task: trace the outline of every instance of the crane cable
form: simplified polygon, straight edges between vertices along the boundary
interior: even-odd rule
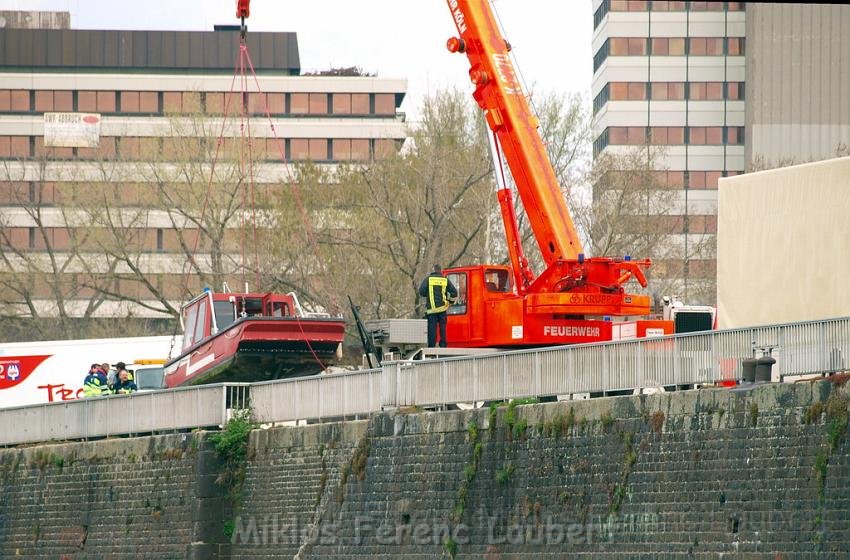
[[[287,182],[293,189],[295,202],[300,214],[312,256],[318,255],[317,246],[312,225],[309,220],[308,214],[301,198],[300,188],[292,176],[291,171],[288,166],[282,141],[278,136],[271,115],[266,98],[263,94],[246,44],[243,42],[240,47],[241,52],[243,53],[258,93],[258,97],[263,105],[263,110],[269,124],[281,161],[287,165],[286,170]],[[296,320],[303,339],[316,362],[320,365],[322,370],[327,369],[315,351],[307,336],[299,314],[295,313]],[[333,291],[327,291],[332,303],[338,308]],[[324,277],[319,275],[318,279],[324,291]]]
[[[238,12],[242,19],[242,26],[240,32],[239,56],[236,62],[230,90],[226,95],[222,121],[216,141],[216,147],[210,167],[210,173],[203,199],[202,209],[197,221],[198,233],[195,238],[192,249],[183,268],[184,286],[188,291],[189,272],[192,265],[198,273],[202,270],[196,258],[204,222],[210,201],[217,164],[221,155],[237,78],[239,78],[241,103],[240,112],[240,121],[239,172],[248,178],[250,193],[256,280],[258,290],[260,282],[255,183],[253,155],[253,138],[251,130],[247,68],[249,68],[261,100],[282,159],[285,163],[285,154],[280,148],[280,140],[277,136],[267,103],[262,93],[247,47],[247,30],[244,19],[247,15],[247,0],[240,0],[240,9],[244,1],[246,12]],[[247,195],[243,184],[241,191],[242,204],[240,216],[241,228],[242,277],[244,283],[246,263],[245,250],[245,228]],[[313,358],[323,371],[326,367],[313,347],[305,331],[300,315],[297,311],[294,315],[302,337]],[[310,244],[315,248],[315,238],[312,233],[300,195],[296,184],[296,200],[301,210]]]
[[[247,136],[248,168],[252,215],[254,247],[255,252],[257,280],[259,285],[259,258],[257,238],[257,223],[253,155],[253,147],[250,118],[248,108],[249,82],[246,70],[250,70],[250,75],[256,88],[258,96],[278,150],[281,162],[287,163],[282,141],[277,134],[267,101],[259,82],[247,45],[247,29],[245,25],[245,18],[248,14],[247,10],[248,0],[239,0],[239,8],[236,15],[242,19],[242,26],[240,36],[240,55],[239,66],[241,77],[240,81],[242,101],[241,139],[243,143],[240,153],[244,155],[244,147]],[[293,178],[291,170],[285,166],[287,183],[293,188],[295,201],[299,211],[312,255],[318,255],[317,246],[313,229],[297,183]],[[306,334],[300,313],[294,313],[303,340],[313,357],[322,370],[327,368],[319,357]],[[317,278],[330,298],[332,306],[339,309],[334,292],[324,288],[324,279],[321,275]],[[244,167],[244,159],[239,164]],[[245,215],[243,201],[243,220]],[[245,10],[242,9],[244,3]]]

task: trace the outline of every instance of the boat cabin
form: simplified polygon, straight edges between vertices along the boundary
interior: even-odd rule
[[[183,306],[181,312],[181,324],[184,334],[182,349],[188,349],[208,337],[228,328],[240,318],[259,317],[293,317],[298,304],[291,295],[270,293],[214,293],[207,290]]]

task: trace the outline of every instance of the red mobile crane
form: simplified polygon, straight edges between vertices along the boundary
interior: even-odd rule
[[[612,317],[627,318],[648,316],[651,304],[649,296],[627,293],[623,287],[631,278],[646,287],[645,271],[652,261],[599,257],[586,258],[543,142],[538,132],[538,123],[529,106],[510,58],[510,46],[501,34],[488,0],[446,0],[459,34],[446,42],[449,52],[466,54],[470,63],[469,76],[475,87],[473,96],[484,113],[497,145],[501,146],[546,266],[541,274],[535,278],[523,253],[511,192],[503,187],[497,193],[506,232],[510,266],[484,265],[451,268],[444,271],[460,292],[458,300],[448,313],[448,338],[452,346],[469,347],[527,346],[605,341],[612,339]],[[673,333],[672,321],[637,320],[630,323],[634,336]]]
[[[467,54],[471,66],[469,74],[475,88],[473,96],[484,112],[496,146],[501,145],[547,268],[536,278],[523,253],[511,192],[504,186],[497,193],[506,233],[510,265],[482,265],[450,268],[445,271],[459,292],[459,299],[448,311],[448,337],[453,347],[491,347],[532,346],[607,341],[613,338],[613,317],[629,319],[649,315],[650,296],[626,293],[624,286],[631,278],[646,286],[644,271],[652,263],[649,259],[634,261],[628,258],[586,257],[537,127],[537,120],[530,109],[509,56],[510,46],[500,33],[488,0],[446,0],[459,34],[446,42],[450,52]],[[639,320],[628,322],[632,337],[673,333],[673,321]],[[241,18],[243,37],[250,0],[237,0],[237,18]]]

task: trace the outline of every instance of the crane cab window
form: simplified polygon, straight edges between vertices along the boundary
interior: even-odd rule
[[[488,292],[508,293],[512,291],[511,278],[507,270],[503,269],[489,269],[485,271],[485,287]]]
[[[452,273],[447,275],[448,280],[457,290],[457,297],[455,302],[451,305],[447,311],[447,315],[464,315],[467,311],[467,302],[468,288],[467,273]]]

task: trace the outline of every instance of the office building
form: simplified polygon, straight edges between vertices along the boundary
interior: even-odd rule
[[[594,0],[593,68],[594,126],[594,155],[627,153],[635,147],[648,145],[662,155],[653,161],[657,186],[679,191],[663,214],[656,217],[657,227],[669,233],[678,256],[657,263],[655,270],[678,295],[694,303],[714,302],[717,181],[752,169],[832,157],[850,142],[850,6],[741,2]]]
[[[9,257],[0,276],[7,285],[29,278],[20,291],[5,289],[0,294],[0,315],[29,316],[34,308],[41,317],[56,315],[54,286],[64,285],[68,314],[85,316],[96,293],[86,287],[86,278],[99,271],[48,268],[43,278],[32,272],[34,261],[74,250],[82,232],[95,226],[75,221],[64,203],[71,189],[109,187],[125,216],[154,195],[156,172],[137,172],[145,162],[166,164],[190,143],[212,142],[224,112],[239,114],[240,84],[234,85],[234,63],[238,56],[239,32],[232,30],[201,32],[165,31],[116,31],[0,27],[0,252]],[[257,161],[256,180],[259,188],[291,184],[294,163],[308,161],[331,166],[340,162],[364,162],[398,150],[406,137],[405,117],[398,111],[406,90],[406,80],[368,76],[301,76],[296,33],[250,32],[247,43],[262,94],[250,76],[247,110],[252,116],[252,150]],[[184,295],[180,275],[187,256],[179,233],[196,227],[189,223],[176,224],[166,208],[151,210],[130,226],[146,267],[176,306]],[[130,289],[139,305],[106,296],[92,316],[163,317],[156,302],[146,307],[144,289],[129,281],[115,285],[118,295]],[[235,142],[241,135],[238,115],[224,128],[225,144]],[[202,132],[175,128],[174,121],[188,123],[197,118],[208,124]],[[29,21],[62,22],[66,15],[29,14]],[[234,218],[227,228],[238,229],[240,220]]]

